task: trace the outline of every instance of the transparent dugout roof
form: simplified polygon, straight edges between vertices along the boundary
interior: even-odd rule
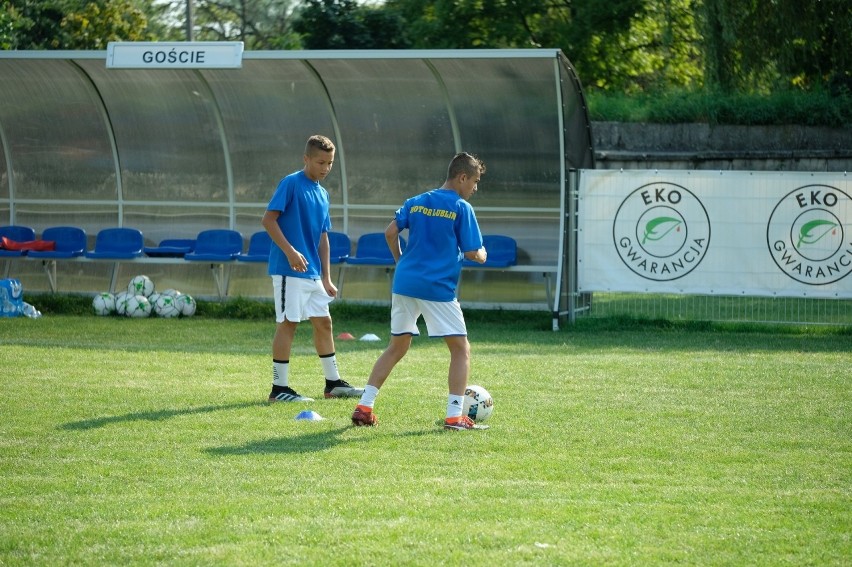
[[[0,225],[25,221],[38,231],[57,224],[57,213],[65,207],[91,236],[103,228],[141,223],[154,234],[186,231],[174,237],[194,237],[200,218],[219,225],[207,228],[244,228],[245,215],[263,210],[280,178],[301,168],[305,140],[315,132],[329,136],[338,148],[335,167],[323,185],[329,190],[336,230],[348,233],[354,243],[361,233],[381,230],[407,197],[442,185],[450,158],[458,151],[474,152],[488,167],[473,201],[484,233],[500,233],[515,237],[525,256],[537,263],[556,264],[562,235],[560,219],[569,168],[594,168],[589,122],[580,84],[568,59],[559,50],[289,51],[244,52],[241,69],[112,69],[106,67],[106,52],[0,52]],[[151,229],[161,216],[165,228]]]

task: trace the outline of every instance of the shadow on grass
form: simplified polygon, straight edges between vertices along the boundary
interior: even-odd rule
[[[371,437],[352,438],[342,439],[339,435],[350,430],[355,426],[345,426],[334,429],[289,437],[278,437],[254,441],[240,445],[210,448],[205,451],[210,454],[220,456],[255,455],[307,453],[327,450],[344,443],[361,442],[368,441]],[[405,437],[416,437],[446,433],[441,427],[433,430],[408,431],[398,435]],[[362,428],[366,431],[376,431],[371,428]]]
[[[259,402],[248,402],[220,405],[211,405],[192,408],[174,409],[131,413],[122,415],[103,417],[66,423],[57,427],[62,430],[86,430],[98,428],[113,424],[137,421],[161,421],[179,416],[208,413],[218,411],[225,411],[258,406],[266,406],[268,402],[263,401]]]
[[[327,450],[343,442],[339,436],[351,427],[346,426],[331,430],[321,431],[290,437],[277,437],[249,442],[241,445],[210,448],[204,451],[210,454],[220,456],[228,456],[254,454],[284,454],[313,452]]]

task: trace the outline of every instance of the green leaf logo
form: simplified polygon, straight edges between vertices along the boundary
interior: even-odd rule
[[[803,244],[814,244],[831,232],[838,226],[836,223],[826,220],[816,219],[803,224],[800,229],[799,239],[796,247],[798,248]]]
[[[646,224],[643,238],[642,245],[649,241],[656,241],[660,240],[673,230],[678,229],[683,222],[676,218],[663,216],[652,219]]]

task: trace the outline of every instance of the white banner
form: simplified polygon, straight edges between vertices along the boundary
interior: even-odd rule
[[[189,69],[222,68],[238,68],[242,67],[243,42],[109,42],[106,63],[107,68],[142,69],[167,69],[184,68]]]
[[[603,291],[837,298],[852,298],[852,181],[845,173],[816,173],[724,171],[627,171],[581,170],[579,185],[578,282],[580,292]]]

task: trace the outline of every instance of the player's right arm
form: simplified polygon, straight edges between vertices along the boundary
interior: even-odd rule
[[[269,234],[272,240],[283,252],[287,258],[290,266],[300,271],[306,268],[307,262],[303,255],[294,248],[289,242],[281,230],[277,221],[282,211],[270,210],[266,210],[262,218],[261,223],[264,228]]]
[[[399,230],[396,219],[395,219],[390,222],[385,231],[385,237],[390,251],[394,258],[395,262],[398,262],[401,256],[401,250],[399,238],[400,231]]]

